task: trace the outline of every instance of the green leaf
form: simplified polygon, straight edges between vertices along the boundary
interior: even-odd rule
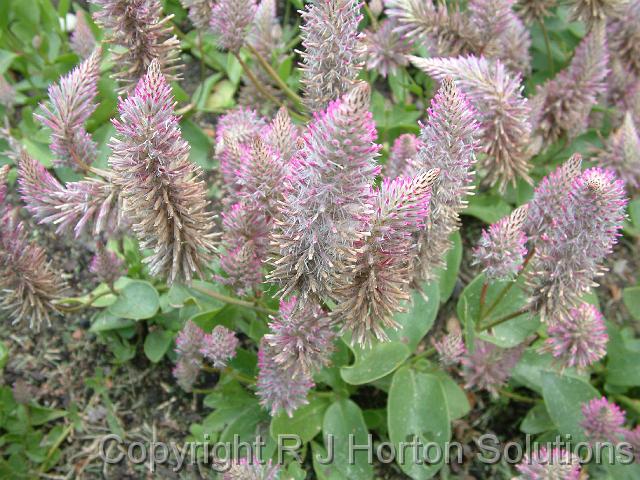
[[[157,291],[149,282],[137,280],[133,280],[124,287],[117,299],[108,309],[111,314],[118,317],[135,320],[147,319],[153,317],[157,312],[159,308],[159,296]]]
[[[455,420],[463,417],[469,412],[471,408],[466,394],[462,387],[445,372],[441,370],[437,370],[432,373],[438,377],[443,387],[448,406],[450,419]]]
[[[371,348],[363,348],[356,346],[351,347],[354,354],[355,360],[353,365],[341,368],[341,376],[345,382],[354,385],[360,385],[368,383],[383,377],[392,372],[401,365],[409,357],[411,353],[407,345],[397,342],[376,342]]]
[[[525,314],[501,324],[492,329],[492,334],[484,333],[478,335],[483,339],[504,348],[512,347],[519,344],[539,327],[539,318]],[[467,327],[478,323],[480,315],[480,299],[485,278],[484,274],[480,274],[464,289],[458,301],[457,308],[458,317]],[[512,286],[492,311],[482,320],[485,325],[492,321],[517,311],[525,305],[526,296],[518,284]],[[489,283],[486,295],[485,312],[501,294],[502,290],[508,286],[510,282],[502,282],[494,281]]]
[[[478,194],[470,197],[468,207],[462,211],[463,215],[473,216],[488,224],[492,224],[511,213],[512,207],[499,196],[490,194]]]
[[[628,287],[623,290],[623,301],[629,312],[634,319],[640,321],[640,286],[636,286],[632,287]]]
[[[462,243],[459,231],[455,231],[451,236],[451,240],[453,244],[452,248],[446,253],[446,268],[440,272],[439,276],[440,298],[440,303],[445,303],[453,293],[456,283],[462,258]]]
[[[270,426],[270,434],[273,439],[278,441],[278,435],[297,435],[304,444],[311,441],[316,435],[322,431],[322,425],[325,412],[329,405],[329,401],[324,398],[315,398],[310,401],[309,404],[299,407],[290,418],[285,412],[281,412],[276,416],[272,418]]]
[[[5,50],[0,50],[0,75],[4,74],[4,73],[10,66],[13,61],[18,55],[13,52]]]
[[[56,419],[66,416],[67,412],[63,410],[49,408],[35,404],[31,404],[29,407],[29,416],[31,424],[34,426],[42,425]]]
[[[351,445],[367,445],[370,438],[360,408],[352,400],[345,399],[334,402],[326,411],[323,422],[323,434],[326,442],[332,439],[333,443],[334,460],[331,466],[339,471],[345,479],[354,480],[368,480],[373,478],[373,469],[368,460],[368,453],[364,451],[353,452],[353,461],[349,461],[349,447],[351,439]]]
[[[367,348],[356,346],[351,346],[355,359],[354,364],[340,369],[341,375],[344,381],[353,385],[359,385],[371,382],[390,374],[408,358],[432,326],[439,308],[439,291],[438,284],[434,282],[425,286],[423,291],[428,301],[418,292],[413,292],[412,303],[407,308],[407,312],[396,314],[394,318],[401,327],[397,330],[387,330],[389,342],[374,342],[372,346]]]
[[[640,341],[624,337],[618,328],[609,322],[608,327],[609,342],[607,350],[607,360],[606,379],[609,384],[620,386],[640,386],[640,358]]]
[[[324,446],[316,442],[311,442],[312,450],[312,460],[314,471],[319,480],[344,480],[345,477],[335,468],[332,461],[320,462],[321,459],[327,459],[327,452]]]
[[[4,342],[0,342],[0,369],[4,368],[4,367],[8,361],[9,356],[9,352],[7,347],[5,343]]]
[[[538,404],[531,408],[523,420],[520,426],[521,431],[526,434],[534,435],[549,431],[555,428],[555,424],[548,413],[544,404]]]
[[[557,372],[557,365],[551,354],[540,354],[534,349],[527,349],[513,371],[512,378],[516,381],[541,395],[543,386],[543,374],[546,372]],[[564,376],[571,376],[578,379],[583,378],[575,372],[574,368],[564,370]]]
[[[416,480],[428,479],[434,476],[443,466],[447,443],[451,437],[450,416],[444,389],[441,382],[437,376],[430,374],[416,372],[404,366],[394,374],[388,400],[388,424],[389,438],[395,445],[397,453],[402,447],[401,442],[406,442],[404,463],[399,464],[400,456],[396,460],[404,473]],[[428,458],[423,458],[422,452],[426,449],[419,447],[432,442],[439,445],[441,457],[439,462],[430,463]],[[415,448],[409,445],[415,440],[418,444],[418,452],[414,452]],[[415,456],[425,462],[420,463],[412,461]],[[429,449],[429,453],[434,460],[435,450]]]
[[[173,337],[170,332],[162,329],[156,329],[148,334],[144,343],[144,352],[151,362],[156,363],[160,361],[170,347]]]
[[[544,372],[542,378],[543,396],[547,410],[560,434],[568,434],[572,443],[586,441],[586,437],[580,424],[583,420],[581,405],[599,396],[598,391],[587,382],[577,378],[561,375],[551,372]]]
[[[101,332],[120,329],[124,328],[128,328],[136,324],[135,322],[129,319],[125,319],[114,315],[107,311],[103,311],[96,316],[89,330],[92,332]]]
[[[180,124],[182,133],[184,137],[188,142],[191,148],[189,157],[192,162],[200,166],[204,169],[211,169],[213,165],[211,159],[211,147],[212,143],[210,138],[193,122],[185,118]]]

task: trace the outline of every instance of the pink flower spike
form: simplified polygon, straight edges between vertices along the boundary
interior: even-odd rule
[[[581,424],[588,439],[593,442],[611,442],[616,445],[621,439],[624,434],[625,412],[613,402],[609,402],[605,397],[600,397],[583,404],[581,408],[584,419]]]
[[[229,360],[235,357],[239,341],[234,333],[223,326],[219,325],[214,328],[210,334],[205,335],[202,341],[202,346],[199,351],[205,358],[212,362],[214,368],[225,368]]]

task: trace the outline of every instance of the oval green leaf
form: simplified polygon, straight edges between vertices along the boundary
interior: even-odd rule
[[[394,375],[388,399],[388,427],[390,440],[394,443],[397,452],[404,451],[404,462],[400,464],[400,456],[395,458],[403,472],[415,480],[422,480],[431,478],[442,468],[446,451],[446,444],[451,438],[450,416],[445,393],[441,382],[436,375],[416,372],[406,367],[398,370]],[[414,458],[425,460],[422,454],[427,443],[438,445],[440,460],[436,461],[436,448],[430,448],[427,455],[435,462],[415,462]],[[416,440],[419,451],[415,452],[415,446],[410,445]]]
[[[157,313],[160,305],[158,291],[148,282],[137,280],[132,280],[122,290],[116,301],[110,306],[108,310],[112,315],[126,319],[139,320],[151,318]]]

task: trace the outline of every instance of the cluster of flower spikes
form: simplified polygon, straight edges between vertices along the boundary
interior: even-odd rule
[[[542,319],[553,323],[567,314],[570,308],[579,306],[581,297],[596,285],[593,279],[603,273],[602,261],[611,251],[617,240],[625,215],[626,198],[622,181],[617,179],[613,171],[594,167],[580,173],[580,159],[577,153],[570,160],[544,179],[536,189],[530,205],[527,232],[533,243],[535,250],[527,276],[527,282],[530,288],[532,309],[541,315]]]
[[[178,78],[177,74],[179,58],[179,41],[172,33],[171,19],[173,15],[162,17],[162,8],[159,0],[92,0],[90,2],[102,8],[94,13],[94,20],[107,31],[106,41],[119,47],[112,52],[115,65],[119,66],[120,70],[112,76],[121,84],[121,92],[125,92],[134,87],[138,81],[146,72],[151,63],[155,60],[163,74],[170,80],[174,80]]]
[[[211,333],[205,334],[203,330],[192,321],[187,321],[176,338],[176,352],[178,356],[177,363],[173,370],[173,374],[180,386],[186,391],[191,391],[193,386],[196,381],[203,363],[205,359],[211,362],[214,368],[224,368],[230,359],[235,357],[239,341],[233,332],[220,325],[214,327]]]
[[[280,465],[273,465],[271,459],[263,463],[256,458],[249,460],[245,458],[240,460],[232,465],[227,472],[222,475],[222,480],[278,480],[280,477]]]
[[[508,216],[503,218],[483,231],[476,247],[473,252],[473,263],[481,265],[487,280],[511,280],[520,272],[527,254],[527,238],[524,228],[528,211],[528,204],[516,209]]]
[[[25,225],[18,220],[16,212],[8,205],[6,197],[7,188],[6,184],[10,166],[6,165],[0,168],[0,290],[3,294],[0,298],[0,311],[6,312],[14,324],[28,319],[30,328],[38,330],[42,324],[50,325],[50,312],[57,311],[53,300],[62,297],[65,287],[61,279],[61,274],[54,269],[46,257],[44,249],[29,240]]]
[[[594,442],[609,442],[616,444],[622,440],[626,435],[627,431],[624,427],[626,413],[616,404],[608,401],[605,397],[592,399],[581,406],[583,418],[581,425],[589,441]]]
[[[219,123],[217,151],[226,188],[225,209],[222,215],[224,231],[222,241],[221,267],[224,273],[220,280],[235,289],[238,294],[243,295],[257,291],[263,280],[262,265],[268,254],[270,233],[273,227],[277,204],[282,197],[286,179],[292,172],[291,166],[292,146],[296,144],[297,132],[285,109],[281,109],[269,125],[252,110],[240,108],[222,117]]]
[[[313,120],[304,131],[300,147],[293,159],[295,174],[288,179],[276,218],[272,239],[274,251],[273,268],[269,278],[281,286],[281,297],[296,293],[301,300],[330,298],[340,272],[346,271],[344,260],[353,250],[356,242],[364,240],[366,233],[364,221],[373,214],[374,195],[371,186],[380,169],[376,164],[379,147],[374,141],[376,137],[375,125],[369,110],[369,86],[361,82],[339,100],[331,102],[326,110],[316,113]]]
[[[430,212],[425,231],[418,234],[418,251],[414,267],[414,278],[419,281],[430,281],[436,278],[438,269],[443,268],[445,255],[451,246],[450,235],[459,229],[460,225],[459,213],[467,206],[466,197],[471,194],[473,188],[474,166],[476,162],[477,138],[479,127],[475,120],[477,114],[465,96],[450,77],[445,77],[428,110],[429,117],[427,123],[421,126],[420,142],[421,146],[410,172],[414,172],[436,168],[440,170],[440,176],[431,191]]]
[[[580,480],[582,470],[579,457],[564,449],[556,448],[549,450],[545,447],[540,447],[524,457],[523,461],[515,467],[520,475],[513,480],[548,480],[552,479],[573,480]]]
[[[528,173],[530,169],[529,160],[531,156],[531,137],[532,129],[530,121],[531,111],[527,102],[522,93],[523,87],[520,75],[509,73],[500,60],[490,61],[483,57],[470,56],[453,58],[422,58],[410,56],[412,63],[433,78],[440,80],[450,75],[476,108],[480,125],[479,140],[481,149],[486,155],[479,166],[486,171],[484,182],[491,185],[497,183],[503,190],[509,182],[514,185],[519,178],[531,183]]]
[[[589,115],[598,97],[606,91],[606,81],[609,70],[607,66],[609,58],[604,27],[596,26],[579,44],[568,67],[537,88],[535,95],[531,98],[532,122],[542,148],[552,144],[564,135],[571,139],[585,131],[588,125]]]
[[[303,23],[301,27],[301,34],[303,50],[298,52],[302,56],[301,70],[305,104],[312,113],[325,109],[329,103],[345,94],[353,85],[364,64],[366,48],[363,40],[364,36],[357,28],[363,17],[360,11],[362,4],[359,0],[311,0],[302,13]]]
[[[207,208],[206,190],[199,167],[189,161],[189,145],[182,137],[178,123],[179,119],[174,113],[174,101],[170,86],[160,70],[160,64],[154,60],[129,96],[119,102],[120,119],[112,121],[117,133],[109,142],[112,153],[109,159],[114,184],[120,188],[125,213],[142,248],[153,252],[142,261],[148,264],[151,275],[166,277],[169,284],[177,280],[190,284],[194,274],[202,277],[213,256],[214,249],[213,219]]]
[[[530,67],[529,49],[531,41],[529,33],[524,24],[513,9],[514,0],[470,0],[465,11],[461,11],[457,5],[449,7],[441,3],[417,0],[388,0],[386,14],[397,23],[396,31],[409,39],[420,40],[431,49],[431,54],[437,56],[456,56],[469,54],[482,55],[492,59],[499,59],[512,71],[526,73]]]
[[[55,162],[57,166],[65,166],[86,171],[96,156],[97,152],[96,144],[84,127],[85,122],[97,107],[95,100],[98,92],[97,88],[100,75],[101,48],[97,47],[90,56],[57,83],[49,87],[49,99],[51,106],[41,104],[42,115],[36,114],[35,117],[52,131],[51,149],[55,155]]]

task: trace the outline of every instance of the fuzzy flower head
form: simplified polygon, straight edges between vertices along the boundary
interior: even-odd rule
[[[574,138],[586,130],[588,125],[589,115],[599,96],[606,92],[606,80],[609,71],[607,67],[609,58],[604,28],[598,27],[592,30],[581,42],[576,49],[570,64],[555,77],[539,87],[531,102],[532,118],[544,146],[549,146],[565,135],[570,139]]]
[[[285,165],[289,164],[296,150],[299,137],[299,133],[297,127],[293,124],[286,108],[282,106],[278,111],[273,120],[262,134],[265,141],[270,147],[277,151],[282,161]]]
[[[256,12],[256,4],[255,0],[219,0],[214,6],[212,10],[210,24],[212,30],[218,37],[218,44],[224,49],[236,54],[244,44],[246,40],[248,32]]]
[[[476,137],[478,130],[478,125],[475,121],[476,114],[465,96],[457,87],[450,77],[445,77],[428,110],[428,122],[421,126],[420,138],[422,145],[417,156],[414,169],[439,169],[439,176],[432,189],[429,220],[426,226],[426,231],[420,236],[419,255],[416,267],[416,278],[425,282],[434,279],[437,269],[445,266],[444,261],[445,254],[451,245],[449,238],[452,233],[459,229],[460,223],[459,215],[466,205],[466,197],[471,194],[476,158],[475,153],[477,146]]]
[[[580,175],[582,171],[582,156],[578,152],[563,164],[541,180],[535,190],[533,199],[529,203],[525,230],[530,239],[535,240],[543,235],[563,214],[563,206],[572,188],[574,182]]]
[[[90,272],[94,274],[100,282],[104,282],[111,285],[125,273],[124,268],[124,262],[115,252],[107,250],[103,247],[99,247],[97,252],[92,259],[89,268]]]
[[[14,105],[16,93],[14,87],[5,79],[4,75],[0,75],[0,105],[2,105],[6,108],[11,109]]]
[[[64,186],[48,172],[42,164],[23,151],[20,155],[18,166],[18,189],[28,211],[42,224],[52,224],[56,226],[56,233],[65,233],[72,231],[76,238],[89,230],[95,235],[102,233],[112,234],[120,226],[121,214],[120,190],[110,182],[102,178],[87,178],[81,181],[68,183]]]
[[[305,96],[305,103],[311,112],[325,109],[329,102],[342,96],[352,87],[364,63],[364,58],[366,49],[363,42],[363,35],[358,30],[358,25],[363,17],[360,11],[362,3],[358,0],[311,0],[301,14],[304,22],[301,28],[303,51],[299,52],[302,57],[302,80]]]
[[[87,20],[84,12],[78,11],[76,14],[76,24],[70,38],[70,46],[73,51],[78,54],[82,58],[88,58],[94,50],[96,45],[96,41],[92,31]]]
[[[180,0],[183,7],[188,10],[188,15],[190,20],[196,29],[203,31],[209,26],[212,18],[212,12],[214,5],[214,0]]]
[[[411,41],[403,37],[394,30],[396,26],[392,20],[384,19],[376,30],[371,30],[366,32],[365,40],[366,50],[366,66],[368,70],[375,71],[384,77],[388,75],[396,75],[399,68],[406,66],[409,63],[405,56],[410,53],[413,46]]]
[[[624,66],[633,72],[637,79],[640,74],[640,0],[630,0],[620,7],[619,14],[607,19],[607,36],[610,41],[610,50],[614,56],[618,58]]]
[[[277,465],[273,465],[271,460],[265,463],[261,463],[256,457],[253,460],[243,459],[231,466],[230,470],[223,474],[222,480],[278,480],[280,473],[280,467]]]
[[[223,229],[222,246],[223,252],[220,258],[220,265],[226,276],[219,281],[233,287],[238,294],[242,296],[258,290],[263,280],[262,264],[266,259],[267,255],[270,224],[262,209],[256,203],[248,202],[240,202],[231,206],[230,210],[223,213]]]
[[[548,329],[549,336],[543,349],[551,352],[553,356],[561,360],[563,366],[584,369],[605,356],[608,337],[602,315],[593,305],[583,303],[579,307],[570,309],[568,315],[551,324]]]
[[[530,182],[529,169],[531,125],[529,120],[531,113],[527,100],[523,96],[520,76],[511,74],[499,60],[491,62],[483,57],[468,56],[455,58],[429,58],[409,57],[416,66],[432,77],[441,80],[448,76],[452,77],[476,109],[479,126],[479,145],[486,155],[482,162],[482,168],[487,170],[485,183],[492,185],[496,183],[503,189],[508,183],[514,184],[520,178]]]
[[[405,174],[409,172],[415,164],[417,155],[419,150],[422,146],[420,139],[412,134],[401,134],[394,142],[390,150],[389,156],[384,171],[385,177],[392,179]]]
[[[581,296],[588,292],[594,285],[594,279],[605,271],[602,263],[617,242],[625,215],[626,199],[622,181],[617,179],[613,171],[591,167],[574,180],[569,194],[562,201],[561,215],[553,220],[552,226],[536,243],[536,253],[528,279],[532,294],[532,307],[541,314],[542,319],[555,321],[565,314],[569,308],[579,304]]]
[[[205,335],[202,329],[192,321],[187,321],[182,329],[176,338],[176,352],[180,357],[199,365],[201,357],[201,352],[203,341]]]
[[[491,343],[476,339],[474,352],[469,352],[462,358],[461,362],[463,366],[462,375],[466,382],[465,388],[472,388],[486,390],[496,396],[500,387],[504,385],[511,375],[524,350],[523,345],[507,349],[503,349]]]
[[[186,357],[180,357],[172,371],[172,373],[178,385],[186,392],[191,392],[194,384],[199,376],[200,370],[200,366]]]
[[[526,246],[527,237],[523,230],[527,215],[528,207],[526,205],[513,211],[511,215],[505,217],[482,232],[477,246],[474,250],[474,264],[480,264],[487,278],[493,280],[506,280],[513,279],[522,267],[527,250]]]
[[[581,424],[588,439],[593,442],[610,442],[617,444],[624,434],[625,412],[613,402],[609,402],[605,397],[597,398],[583,404],[581,408],[584,419]]]
[[[544,446],[533,451],[530,456],[526,455],[522,462],[515,467],[521,475],[517,477],[513,480],[579,480],[581,473],[580,458],[570,452],[556,448],[549,451]]]
[[[433,341],[433,345],[437,352],[439,357],[440,363],[445,366],[452,366],[458,364],[466,353],[466,348],[461,334],[457,332],[453,332],[441,337],[439,341]]]
[[[598,157],[598,164],[604,167],[608,167],[614,169],[630,190],[640,190],[640,137],[634,121],[631,112],[626,112],[622,126],[619,129],[612,133],[606,141],[605,147]]]
[[[99,68],[101,55],[101,49],[97,48],[93,53],[70,73],[60,79],[59,83],[49,87],[49,96],[50,106],[41,104],[43,115],[35,115],[37,119],[52,130],[52,140],[50,148],[56,156],[56,163],[60,166],[79,167],[86,170],[96,157],[97,146],[83,126],[85,122],[97,107],[95,100],[97,93],[97,86],[100,74]]]
[[[140,78],[144,76],[153,61],[157,61],[157,67],[169,81],[178,79],[179,41],[172,33],[171,16],[162,18],[162,8],[159,0],[90,0],[102,8],[93,15],[96,22],[108,31],[106,38],[107,42],[122,47],[113,52],[113,62],[121,70],[112,76],[122,85],[121,93],[128,91],[135,86]]]
[[[143,261],[148,264],[151,275],[165,275],[170,284],[177,280],[190,283],[194,275],[202,276],[210,261],[214,250],[212,216],[207,210],[206,186],[200,178],[200,169],[189,161],[189,145],[182,137],[178,123],[179,119],[174,113],[174,101],[170,87],[161,72],[159,63],[154,61],[133,92],[119,103],[120,120],[112,120],[118,134],[109,143],[113,153],[109,160],[113,171],[114,181],[122,190],[126,212],[132,223],[132,228],[143,248],[154,252]]]
[[[571,0],[568,2],[571,7],[570,20],[574,21],[579,20],[584,21],[589,28],[596,24],[603,24],[608,17],[615,17],[620,13],[623,6],[625,6],[628,0]]]
[[[271,317],[270,332],[264,336],[265,340],[273,349],[274,355],[273,360],[284,368],[294,371],[299,371],[306,375],[318,371],[325,366],[329,365],[331,355],[334,349],[334,341],[336,336],[329,319],[319,305],[309,302],[302,305],[297,305],[298,300],[295,296],[287,300],[282,300],[280,304],[280,314],[276,317]]]
[[[258,362],[259,372],[257,382],[257,394],[260,399],[260,404],[268,410],[273,417],[280,411],[284,411],[291,417],[297,408],[308,403],[307,394],[314,385],[313,379],[304,374],[299,374],[290,367],[282,367],[275,359],[278,352],[263,339],[258,352]]]
[[[545,18],[551,15],[551,10],[557,5],[557,0],[519,0],[517,4],[517,10],[519,14],[527,24],[532,24]]]
[[[395,313],[403,311],[405,304],[410,298],[409,286],[413,276],[412,260],[415,256],[417,246],[414,235],[424,229],[428,216],[432,188],[440,173],[438,168],[409,177],[401,177],[391,180],[385,179],[377,193],[374,213],[369,225],[370,236],[358,246],[356,253],[347,263],[348,267],[341,277],[335,292],[338,304],[331,313],[336,322],[342,326],[342,332],[349,333],[352,342],[363,346],[371,344],[373,338],[383,342],[389,340],[386,330],[399,328],[393,317]]]
[[[42,324],[51,325],[50,314],[57,311],[54,301],[62,296],[65,288],[61,273],[54,270],[43,249],[36,244],[29,241],[27,231],[23,223],[17,222],[11,214],[2,206],[0,220],[0,290],[2,294],[0,301],[0,312],[7,313],[13,324],[28,320],[30,328],[38,331]],[[0,171],[0,178],[6,174],[7,170]],[[0,197],[4,196],[4,192],[0,192]]]
[[[316,115],[303,136],[303,143],[295,158],[296,174],[284,191],[272,238],[276,256],[271,278],[281,285],[282,297],[298,290],[303,300],[312,295],[323,297],[331,293],[337,272],[344,271],[343,259],[365,235],[363,221],[372,214],[373,193],[370,187],[379,171],[375,161],[380,147],[374,143],[376,136],[375,124],[369,111],[370,91],[367,84],[361,82],[350,92],[328,106],[327,110]]]
[[[234,332],[231,331],[223,326],[219,325],[214,328],[210,334],[205,335],[202,341],[202,346],[199,351],[205,358],[212,362],[214,368],[224,368],[229,360],[235,357],[239,342]]]

